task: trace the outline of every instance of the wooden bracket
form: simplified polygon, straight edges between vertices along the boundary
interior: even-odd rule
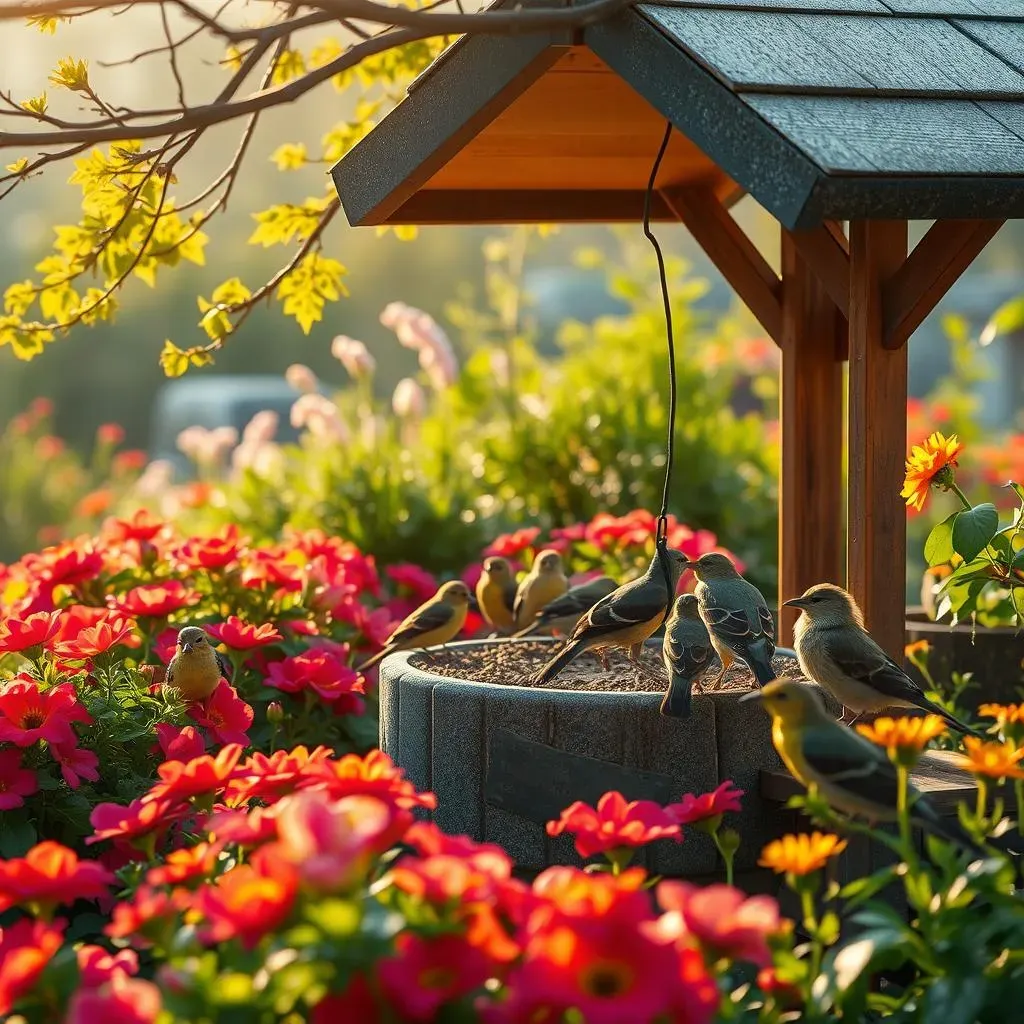
[[[782,329],[781,280],[764,257],[710,189],[697,187],[674,187],[659,190],[666,204],[685,225],[708,257],[776,343],[781,346]]]
[[[826,222],[816,228],[790,232],[791,237],[805,262],[820,281],[826,292],[845,319],[849,320],[850,266],[848,240],[837,222]]]
[[[935,222],[885,287],[883,299],[883,347],[892,350],[902,347],[940,300],[980,253],[1005,222],[1001,220],[943,220]]]

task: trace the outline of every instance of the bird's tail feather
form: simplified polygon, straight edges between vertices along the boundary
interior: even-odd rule
[[[662,716],[684,719],[688,719],[692,712],[692,681],[685,678],[677,673],[671,674],[669,686],[665,693],[660,706],[660,712]]]
[[[936,704],[929,709],[934,713],[939,715],[950,727],[959,732],[965,734],[981,739],[985,738],[984,734],[978,730],[962,722],[944,708]]]
[[[772,667],[771,660],[773,649],[766,641],[761,641],[751,647],[749,651],[750,657],[750,667],[759,686],[763,686],[777,678],[777,674]]]
[[[371,668],[378,663],[391,652],[389,649],[385,648],[375,654],[360,665],[354,669],[361,674]]]
[[[541,685],[548,682],[567,666],[573,659],[585,649],[585,645],[579,641],[573,641],[568,644],[543,667],[533,678],[533,685]]]

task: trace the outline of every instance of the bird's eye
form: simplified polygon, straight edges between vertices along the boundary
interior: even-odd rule
[[[788,696],[785,692],[781,692],[776,695],[777,700],[782,701],[788,700]]]

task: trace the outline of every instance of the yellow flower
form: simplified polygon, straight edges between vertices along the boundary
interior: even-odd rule
[[[856,726],[857,731],[872,742],[885,748],[892,759],[900,759],[900,755],[912,754],[919,755],[931,740],[944,734],[947,728],[942,719],[935,714],[918,717],[881,717],[868,724]]]
[[[981,775],[997,779],[1009,777],[1017,779],[1024,778],[1024,771],[1019,764],[1024,755],[1024,747],[1017,748],[1013,743],[988,742],[974,737],[964,737],[965,755],[956,755],[955,762],[961,767],[976,775]]]
[[[906,499],[906,505],[922,510],[931,485],[948,486],[952,481],[952,471],[946,468],[957,465],[957,458],[964,446],[955,434],[947,438],[941,432],[935,432],[927,438],[921,446],[914,445],[905,465],[906,474],[901,496]]]
[[[833,834],[814,833],[810,834],[788,834],[770,843],[763,848],[759,865],[773,869],[776,873],[804,876],[822,869],[829,859],[841,853],[847,847],[847,841]]]

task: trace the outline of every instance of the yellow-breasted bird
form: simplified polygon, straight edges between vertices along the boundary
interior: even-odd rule
[[[701,692],[700,683],[712,664],[713,649],[708,631],[700,616],[697,598],[692,594],[684,594],[677,597],[666,625],[662,653],[669,683],[660,706],[660,713],[667,717],[687,718],[691,715],[692,689],[695,684]]]
[[[699,581],[695,589],[701,616],[708,630],[712,643],[722,663],[722,669],[711,685],[712,691],[718,688],[732,663],[741,660],[753,673],[758,684],[762,686],[776,677],[771,662],[775,652],[774,619],[762,594],[737,571],[732,561],[724,553],[708,552],[686,566],[693,570]]]
[[[532,623],[515,633],[514,637],[522,637],[538,632],[556,631],[567,635],[572,633],[581,617],[587,612],[600,600],[615,590],[617,586],[616,582],[608,576],[602,576],[571,588],[563,595],[546,604],[535,616]]]
[[[843,704],[845,720],[847,711],[854,714],[854,721],[864,712],[875,712],[894,707],[920,709],[939,716],[952,728],[959,732],[980,735],[939,705],[928,699],[918,685],[882,649],[865,630],[863,616],[854,598],[841,587],[826,582],[811,587],[800,597],[786,601],[785,605],[800,609],[801,613],[795,625],[795,648],[802,672]]]
[[[592,649],[618,648],[627,650],[634,667],[638,667],[644,642],[663,624],[680,577],[686,565],[686,557],[676,549],[666,549],[663,557],[658,551],[642,576],[617,588],[598,602],[580,618],[567,643],[558,654],[547,663],[534,678],[534,686],[546,683],[583,652]]]
[[[212,694],[221,680],[228,678],[228,667],[226,661],[215,649],[205,631],[198,626],[185,626],[178,632],[176,651],[168,665],[165,680],[166,684],[177,688],[186,700],[192,702],[204,700]]]
[[[871,822],[889,822],[897,819],[898,783],[897,773],[885,750],[833,719],[813,686],[786,678],[780,678],[739,698],[759,701],[773,718],[772,742],[792,775],[808,789],[814,788],[830,806],[847,814],[865,818]],[[925,830],[980,854],[986,853],[956,820],[942,817],[927,799],[911,784],[908,789],[912,821]]]
[[[516,583],[509,564],[503,557],[490,557],[485,560],[482,572],[475,589],[475,595],[481,614],[487,622],[501,632],[511,632],[515,624],[513,612],[517,589]]]
[[[566,593],[568,589],[568,580],[564,572],[561,555],[557,551],[546,549],[539,552],[534,561],[528,574],[519,585],[514,603],[513,614],[516,628],[521,629],[532,622],[537,613],[547,604]]]
[[[391,653],[446,644],[455,638],[465,623],[471,596],[468,586],[463,581],[450,581],[442,585],[434,596],[411,613],[389,636],[383,649],[358,667],[357,671],[365,671]]]

